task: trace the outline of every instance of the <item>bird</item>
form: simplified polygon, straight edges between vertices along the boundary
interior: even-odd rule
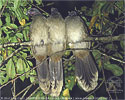
[[[43,44],[47,44],[48,42],[48,27],[46,23],[47,23],[47,20],[38,9],[34,8],[32,8],[28,10],[27,13],[29,15],[32,17],[32,22],[30,26],[30,39],[32,44],[31,49],[36,60],[36,65],[38,65],[37,70],[38,77],[39,83],[39,85],[42,90],[44,94],[50,94],[51,90],[50,76],[49,69],[49,65],[47,60],[44,59],[47,59],[48,52],[48,48],[47,45],[43,45]]]
[[[65,40],[66,42],[65,35],[65,22],[61,15],[56,8],[51,8],[51,13],[49,17],[47,18],[46,18],[40,13],[38,9],[34,8],[31,8],[28,12],[28,14],[32,16],[32,23],[30,27],[30,33],[31,35],[30,40],[31,40],[33,45],[31,48],[33,52],[33,54],[36,60],[36,64],[38,64],[37,71],[39,83],[39,85],[42,90],[44,94],[50,95],[54,97],[58,97],[60,95],[63,85],[63,72],[62,57],[63,53],[62,52],[55,54],[56,52],[64,50],[65,46]],[[47,59],[48,57],[48,60],[44,60]],[[41,45],[42,44],[44,45]]]
[[[50,74],[51,80],[50,78],[51,84],[51,93],[50,95],[55,97],[59,96],[63,86],[63,67],[62,58],[63,52],[59,52],[59,51],[63,51],[65,49],[66,37],[65,26],[65,22],[62,16],[59,12],[57,8],[51,8],[51,14],[47,19],[47,24],[49,28],[49,40],[51,45],[49,47],[49,69],[51,70]],[[57,53],[58,52],[60,53]],[[54,54],[55,53],[57,54]]]
[[[73,54],[75,57],[75,73],[76,79],[80,87],[82,87],[83,90],[87,92],[91,91],[95,89],[98,83],[97,84],[98,78],[98,71],[96,67],[96,63],[94,61],[94,59],[93,59],[91,54],[90,51],[86,50],[75,50],[74,49]],[[70,14],[65,18],[66,32],[67,42],[69,43],[69,47],[72,48],[90,48],[91,44],[90,42],[78,42],[83,40],[85,40],[83,39],[88,37],[88,31],[84,21],[82,20],[80,16],[77,15],[76,11],[72,11],[68,13]]]

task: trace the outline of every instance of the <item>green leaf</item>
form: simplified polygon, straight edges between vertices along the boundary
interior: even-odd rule
[[[27,36],[28,32],[27,30],[23,30],[23,33],[25,41],[28,41],[29,39],[28,34]]]
[[[10,23],[10,17],[9,13],[5,13],[5,17],[6,16],[5,20],[7,24]]]
[[[4,75],[5,77],[5,73],[6,72],[2,71],[0,73],[0,85],[2,85],[4,81],[3,80],[5,79]]]
[[[8,82],[9,78],[9,76],[7,74],[6,77],[5,76],[3,84],[7,82]]]
[[[35,0],[39,6],[42,2],[42,0]]]
[[[17,73],[21,74],[24,73],[24,65],[23,67],[24,62],[20,57],[17,62],[17,66],[16,64],[17,69]]]
[[[12,54],[12,50],[15,50],[11,47],[8,47],[8,55],[11,55]]]
[[[3,60],[3,56],[0,55],[0,64]]]
[[[30,69],[29,65],[25,63],[24,62],[24,67],[25,73],[26,71],[27,73],[25,74],[26,78],[28,78],[30,73],[31,72],[28,72],[27,71],[31,70]]]
[[[15,74],[11,72],[15,72],[12,70],[15,70],[14,64],[11,58],[6,65],[6,70],[7,74],[10,78],[14,78]]]
[[[19,27],[15,24],[10,24],[9,26],[14,29],[17,29]]]
[[[6,26],[3,26],[1,29],[6,33],[8,30]]]
[[[17,9],[18,8],[20,3],[18,2],[21,0],[14,0],[14,9]]]
[[[2,33],[2,30],[0,29],[0,45],[2,43],[2,39],[4,38],[1,37]]]
[[[26,58],[27,57],[27,53],[21,52],[23,58]]]
[[[98,100],[109,100],[105,97],[99,97]]]
[[[20,77],[20,78],[23,82],[25,79],[25,75],[21,76]]]
[[[120,41],[120,44],[123,49],[125,48],[125,42],[124,41]]]
[[[19,58],[17,62],[17,66],[16,64],[17,69],[17,73],[22,74],[25,72],[25,68],[26,66],[24,61],[20,58]],[[22,75],[24,76],[20,76],[20,78],[23,82],[25,79],[26,75]]]
[[[16,62],[17,62],[18,59],[17,56],[13,56],[13,61]]]
[[[97,51],[92,51],[92,53],[95,59],[97,60],[101,58],[101,54]]]
[[[116,45],[108,44],[104,47],[111,50],[114,50],[118,48],[118,46]]]
[[[71,52],[70,51],[66,51],[65,54],[67,56],[69,56]]]
[[[2,0],[0,0],[0,11],[1,9],[3,4]]]
[[[75,77],[74,76],[70,76],[69,80],[67,81],[69,81],[68,84],[68,89],[71,90],[72,90],[73,86],[74,88],[75,82]]]
[[[112,55],[118,58],[123,59],[123,57],[119,52],[116,52],[116,53]]]
[[[12,59],[10,59],[6,65],[6,71],[8,76],[12,75],[11,74],[11,71]]]
[[[11,76],[12,80],[16,75],[16,73],[14,63],[11,68],[12,70],[12,71],[11,74],[12,72]]]
[[[120,9],[119,9],[115,9],[118,10],[118,14],[119,16],[122,12],[122,10],[120,10],[125,8],[124,7],[124,0],[122,1],[123,0],[116,2],[117,7],[121,8]]]
[[[17,36],[15,36],[8,39],[12,42],[18,42],[17,38],[15,37]]]
[[[2,22],[0,18],[0,25],[1,27],[3,23]],[[0,1],[1,1],[2,0],[0,0]]]
[[[29,21],[29,17],[27,15],[23,15],[23,18]]]
[[[31,76],[30,79],[30,81],[31,83],[35,82],[35,77]]]
[[[36,71],[34,70],[33,69],[30,73],[31,77],[30,75],[30,82],[33,83],[36,79],[34,76],[36,75]]]
[[[20,7],[19,7],[15,10],[14,10],[16,15],[18,19],[18,21],[21,21],[23,17],[23,13]]]
[[[16,36],[21,39],[23,39],[23,34],[21,33],[16,33]]]
[[[104,68],[111,71],[115,76],[120,76],[124,73],[123,72],[122,68],[115,64],[104,64]]]
[[[17,62],[17,66],[16,64],[17,69],[17,73],[22,74],[24,73],[25,69],[24,68],[24,64],[25,64],[23,60],[20,58],[19,58]],[[20,78],[23,82],[25,78],[25,75],[21,76],[20,77]]]
[[[33,63],[30,61],[28,61],[28,64],[32,67],[33,67]]]
[[[92,95],[91,95],[86,99],[90,100],[94,100],[94,96]]]

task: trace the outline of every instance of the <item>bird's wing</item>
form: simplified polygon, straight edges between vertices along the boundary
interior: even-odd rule
[[[89,52],[90,51],[84,50],[77,50],[73,51],[73,52],[76,58],[75,64],[76,76],[77,80],[79,84],[84,90],[88,92],[88,91],[92,90],[97,86],[98,74],[98,73],[95,63],[92,58]],[[67,36],[68,40],[66,41],[71,42],[77,42],[82,40],[87,37],[87,31],[83,22],[82,23],[82,19],[78,16],[77,16],[75,12],[71,12],[69,16],[65,19],[66,24],[66,28]],[[84,42],[80,43],[76,43],[72,45],[70,45],[70,48],[89,48],[90,44],[90,42]]]
[[[36,64],[38,65],[37,70],[38,77],[39,83],[40,88],[42,89],[43,93],[48,94],[49,94],[51,90],[50,89],[50,82],[49,67],[47,60],[45,60],[47,57],[47,47],[46,45],[42,45],[42,43],[48,43],[48,28],[46,24],[46,18],[44,18],[40,12],[35,8],[33,8],[29,10],[29,12],[32,16],[33,20],[30,27],[30,39],[32,42],[33,46],[31,46],[31,48],[33,52],[33,54],[36,60]]]
[[[56,54],[53,53],[59,52],[57,51],[62,51],[64,49],[63,42],[64,44],[65,37],[64,39],[65,35],[65,23],[61,15],[56,8],[52,8],[51,10],[51,14],[47,21],[48,21],[50,41],[53,44],[49,47],[51,48],[50,53],[51,57],[50,55],[49,61],[50,76],[51,78],[51,91],[50,95],[53,96],[57,96],[55,97],[59,96],[62,89],[63,83],[63,74],[62,59],[62,53]],[[58,44],[58,43],[62,43],[62,44]],[[53,56],[52,54],[54,54]]]

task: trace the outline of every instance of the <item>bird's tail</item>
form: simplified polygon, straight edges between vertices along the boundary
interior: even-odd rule
[[[49,68],[47,60],[46,60],[41,63],[38,62],[40,61],[36,61],[38,66],[37,69],[38,76],[39,84],[39,85],[42,90],[44,94],[50,94],[50,90],[51,92],[50,87],[50,79]]]
[[[62,62],[62,58],[59,56],[51,56],[49,60],[49,65],[50,75],[51,87],[51,91],[50,95],[55,97],[59,96],[63,86],[63,71]]]
[[[78,52],[75,54],[76,58],[75,67],[76,65],[76,73],[75,71],[76,75],[76,78],[78,82],[78,83],[82,88],[84,90],[87,92],[91,91],[91,90],[95,89],[96,85],[97,87],[98,76],[98,72],[94,61],[92,57],[88,51],[81,51],[80,53]]]

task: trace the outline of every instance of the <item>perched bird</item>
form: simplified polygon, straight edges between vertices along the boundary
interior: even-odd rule
[[[77,50],[73,51],[73,53],[75,57],[75,70],[76,78],[79,84],[82,88],[84,91],[88,92],[94,89],[97,85],[98,76],[98,72],[96,66],[96,65],[89,51],[85,50]],[[77,42],[83,40],[88,36],[88,32],[86,27],[82,19],[78,16],[77,15],[75,11],[71,11],[73,12],[70,12],[68,18],[67,16],[65,20],[66,26],[67,41],[69,44],[70,48],[89,48],[90,46],[90,42],[86,42],[76,43]],[[71,44],[71,43],[75,43],[75,44]]]
[[[62,89],[63,83],[63,73],[62,58],[63,53],[62,52],[58,53],[55,52],[61,51],[65,49],[66,38],[65,37],[65,22],[61,15],[56,8],[51,8],[51,14],[49,18],[47,20],[47,24],[49,28],[49,40],[51,44],[49,47],[49,55],[52,55],[49,58],[49,68],[51,72],[50,71],[50,75],[51,79],[50,78],[51,84],[51,94],[49,95],[54,96],[59,96]],[[54,54],[55,53],[57,54]]]
[[[43,16],[39,11],[39,10],[35,8],[31,8],[27,13],[28,14],[32,17],[32,22],[30,28],[30,40],[31,40],[33,45],[32,46],[31,48],[34,56],[36,60],[36,65],[38,65],[37,70],[38,75],[39,85],[43,92],[43,93],[48,94],[51,92],[50,86],[51,82],[50,84],[50,79],[49,66],[47,60],[44,59],[46,59],[48,54],[48,50],[47,45],[42,45],[43,43],[46,44],[48,43],[48,27],[46,23],[47,21],[45,17],[43,17]]]
[[[55,97],[59,96],[62,89],[63,83],[63,74],[62,57],[63,53],[59,52],[61,53],[53,54],[56,53],[56,52],[64,50],[65,46],[65,40],[66,42],[65,35],[65,22],[61,15],[56,8],[52,8],[51,10],[51,14],[47,19],[35,8],[31,8],[28,12],[32,17],[33,19],[30,28],[31,37],[30,38],[33,44],[32,49],[34,56],[38,65],[37,70],[39,82],[39,85],[45,94],[50,94],[50,95]],[[48,59],[49,57],[48,61],[46,60],[45,60],[49,55]],[[47,44],[45,45],[41,45],[42,43]]]

